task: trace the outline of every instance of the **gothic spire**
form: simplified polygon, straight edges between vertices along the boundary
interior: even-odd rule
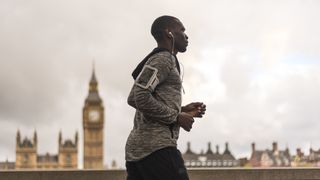
[[[223,154],[227,154],[231,155],[231,151],[230,153],[228,142],[226,142],[225,145],[225,150]]]
[[[191,143],[189,142],[187,142],[187,149],[186,154],[194,154],[191,149]]]
[[[93,60],[92,74],[90,82],[90,86],[92,84],[97,84],[97,82],[95,74],[95,64]]]
[[[216,154],[219,155],[220,154],[219,149],[219,145],[216,145]]]
[[[78,143],[78,131],[76,131],[75,138],[75,144],[77,147]]]
[[[89,83],[89,93],[87,98],[86,99],[86,104],[101,104],[102,101],[99,95],[98,90],[98,84],[95,73],[95,66],[93,61],[93,63],[92,74],[91,79]]]
[[[95,66],[93,61],[92,75],[91,78],[89,85],[89,90],[90,92],[94,92],[98,91],[97,86],[98,84],[95,73]]]
[[[34,129],[34,133],[33,142],[36,146],[38,141],[37,134],[36,129],[35,131]]]
[[[17,133],[16,139],[17,137],[16,141],[17,145],[20,145],[21,141],[20,131],[18,128]]]
[[[62,133],[60,129],[59,135],[59,139],[58,140],[60,146],[62,143]]]
[[[208,142],[208,149],[206,153],[207,154],[213,154],[211,147],[211,142]]]

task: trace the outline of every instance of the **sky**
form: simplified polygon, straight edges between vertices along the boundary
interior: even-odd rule
[[[296,148],[301,148],[307,155],[310,147],[320,149],[320,143],[318,131],[320,125],[320,93],[320,25],[318,21],[320,14],[320,0],[201,0],[197,1],[187,0],[143,0],[93,1],[77,0],[57,1],[41,0],[1,0],[0,6],[0,161],[15,161],[15,145],[16,133],[19,128],[22,137],[31,138],[36,129],[38,136],[38,154],[58,154],[58,133],[62,132],[63,139],[73,139],[75,132],[79,131],[79,167],[82,167],[83,148],[82,111],[87,94],[94,61],[100,94],[105,108],[104,141],[104,164],[110,166],[112,160],[116,160],[120,167],[124,167],[124,148],[127,137],[133,126],[134,109],[127,105],[126,100],[133,82],[131,75],[132,69],[157,45],[149,32],[154,19],[162,15],[172,15],[179,18],[185,26],[189,41],[188,51],[177,55],[184,71],[183,84],[185,91],[183,95],[183,104],[195,101],[204,102],[207,106],[206,116],[196,121],[191,132],[187,133],[181,130],[178,148],[185,153],[187,141],[190,141],[193,152],[207,151],[207,142],[220,146],[220,152],[224,151],[225,142],[229,143],[230,151],[238,158],[251,156],[251,142],[256,142],[256,149],[264,150],[272,147],[272,142],[277,141],[280,149],[290,148],[290,154],[295,154]]]

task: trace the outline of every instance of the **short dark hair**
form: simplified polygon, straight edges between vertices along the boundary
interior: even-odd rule
[[[152,35],[155,39],[158,42],[162,40],[163,40],[164,33],[165,29],[167,29],[171,27],[174,27],[177,23],[179,21],[178,18],[172,16],[164,15],[165,16],[161,16],[156,19],[155,20],[152,25],[151,28],[151,33]]]

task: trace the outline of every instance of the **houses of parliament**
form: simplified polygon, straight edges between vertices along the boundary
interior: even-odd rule
[[[78,168],[78,132],[75,132],[74,138],[73,140],[69,139],[63,140],[62,132],[59,133],[58,141],[58,151],[56,155],[47,154],[41,155],[37,153],[38,144],[37,133],[35,130],[33,137],[29,139],[27,138],[21,139],[21,133],[18,129],[16,136],[16,163],[11,165],[16,169],[74,169]],[[103,149],[104,115],[104,111],[103,102],[99,95],[98,87],[98,83],[96,78],[94,68],[92,74],[89,84],[89,93],[85,100],[82,113],[83,135],[83,169],[103,169]]]

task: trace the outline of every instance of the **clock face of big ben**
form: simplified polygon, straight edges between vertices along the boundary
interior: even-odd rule
[[[89,121],[92,122],[97,122],[99,120],[100,116],[100,114],[98,110],[90,110],[88,116],[89,114]]]

